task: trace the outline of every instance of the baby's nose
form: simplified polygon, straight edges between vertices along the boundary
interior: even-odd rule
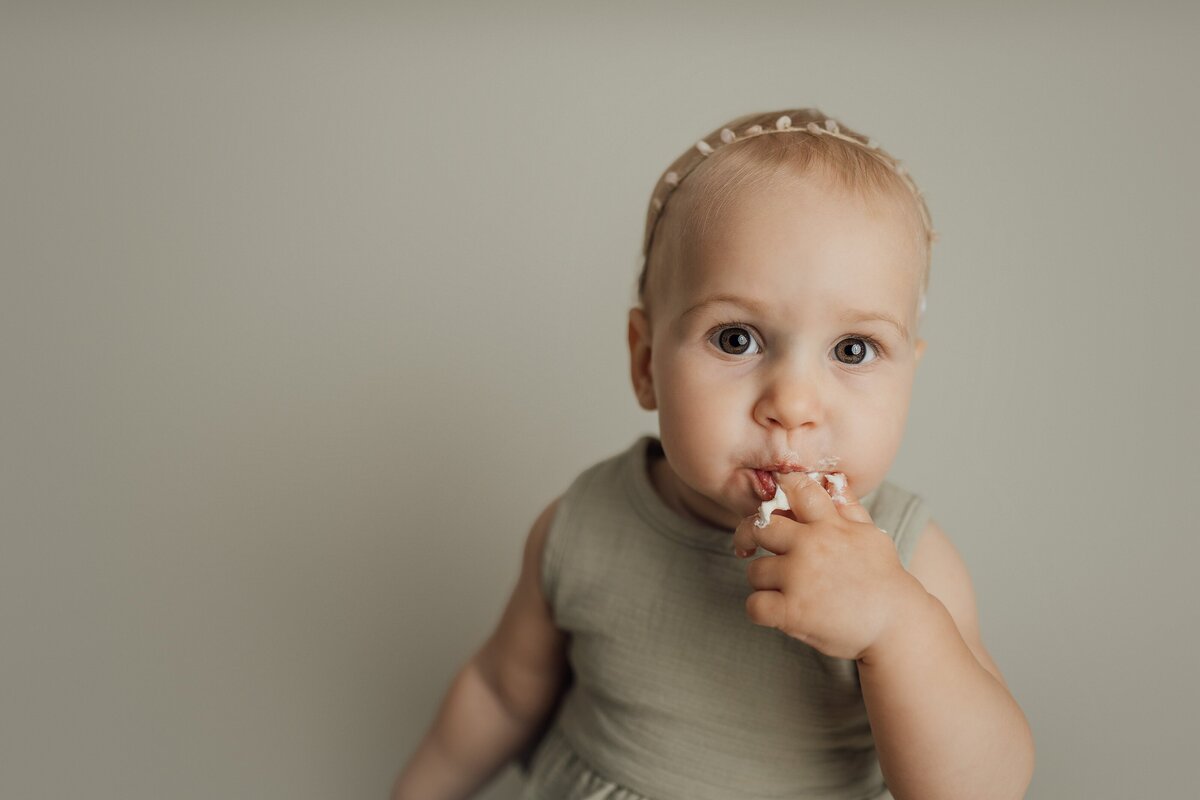
[[[755,411],[755,419],[764,426],[776,424],[786,429],[798,428],[806,425],[813,426],[821,423],[824,418],[823,394],[819,375],[812,369],[805,370],[792,367],[777,369],[773,371],[758,400]]]

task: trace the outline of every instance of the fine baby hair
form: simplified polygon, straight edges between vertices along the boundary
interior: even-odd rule
[[[841,187],[864,196],[885,195],[902,186],[910,195],[919,224],[918,243],[925,260],[919,312],[924,313],[932,245],[937,239],[924,198],[900,160],[889,154],[873,139],[859,133],[812,107],[745,114],[714,129],[672,162],[656,182],[647,210],[637,290],[639,302],[646,299],[649,274],[658,274],[682,257],[680,242],[689,241],[716,217],[735,190],[764,183],[776,172],[785,168],[797,174],[823,173]]]

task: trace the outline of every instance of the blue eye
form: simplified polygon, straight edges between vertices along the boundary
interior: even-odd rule
[[[878,357],[877,348],[871,340],[860,337],[848,337],[835,344],[835,353],[838,360],[845,364],[854,365],[869,363]],[[869,352],[871,357],[867,358]]]
[[[738,326],[730,326],[722,329],[715,333],[716,345],[722,352],[732,355],[755,355],[758,351],[749,352],[751,346],[757,347],[757,343],[746,328]]]

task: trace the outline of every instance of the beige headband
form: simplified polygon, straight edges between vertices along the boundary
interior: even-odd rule
[[[643,263],[648,256],[651,242],[664,206],[679,184],[700,164],[721,147],[766,134],[792,132],[837,138],[863,148],[874,157],[889,168],[900,178],[919,201],[917,205],[931,244],[937,241],[938,235],[933,229],[921,192],[908,174],[901,162],[880,149],[874,139],[861,140],[841,132],[838,123],[832,119],[825,119],[823,127],[815,122],[809,122],[802,127],[793,127],[791,117],[784,115],[776,120],[773,128],[765,128],[757,124],[747,127],[740,136],[733,130],[727,127],[720,130],[718,135],[719,141],[709,142],[702,138],[689,152],[693,156],[685,165],[664,174],[652,198],[650,210],[652,217],[647,223],[642,252]],[[921,312],[925,307],[925,297],[921,295]]]

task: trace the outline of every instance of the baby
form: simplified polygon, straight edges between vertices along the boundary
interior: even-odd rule
[[[528,800],[717,800],[721,798],[1020,798],[1029,784],[1035,756],[1029,726],[982,642],[969,574],[952,544],[918,495],[886,480],[903,435],[915,373],[927,343],[919,337],[934,236],[924,199],[900,163],[877,144],[812,108],[743,116],[717,128],[674,161],[656,184],[648,208],[637,304],[628,314],[630,377],[639,406],[656,413],[659,431],[582,472],[537,518],[526,541],[520,577],[496,629],[456,676],[433,725],[393,787],[393,800],[468,798],[511,759],[526,767]]]

